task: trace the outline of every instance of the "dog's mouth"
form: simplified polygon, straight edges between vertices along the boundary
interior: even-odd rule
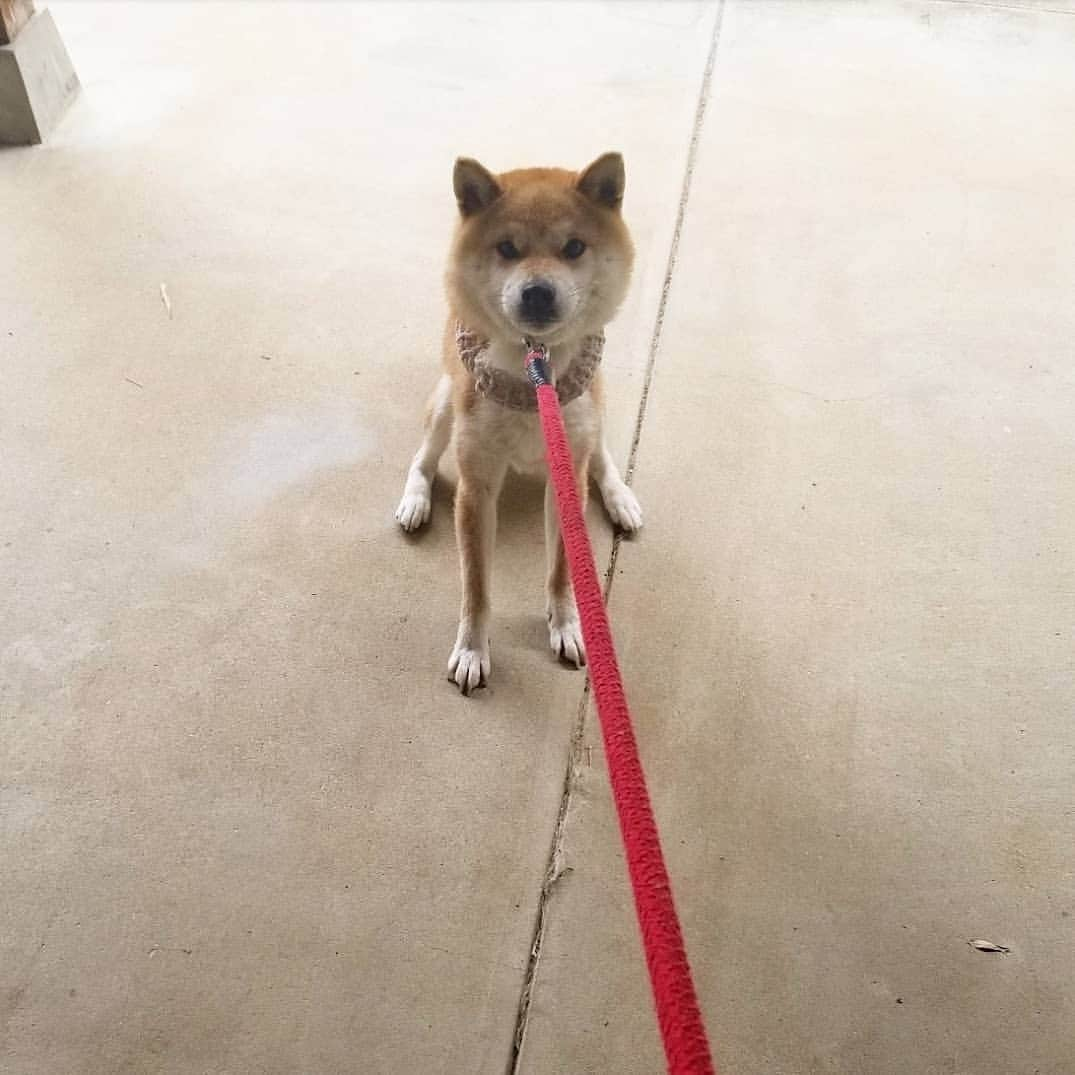
[[[528,343],[552,345],[560,344],[566,323],[561,319],[540,321],[534,320],[513,319],[515,331],[520,338]]]
[[[562,316],[526,317],[516,310],[511,312],[507,319],[516,335],[542,342],[554,342],[565,327],[567,323]]]
[[[525,317],[517,316],[515,319],[518,326],[523,329],[530,332],[537,332],[554,329],[562,323],[560,316],[552,316],[539,318],[535,317]]]

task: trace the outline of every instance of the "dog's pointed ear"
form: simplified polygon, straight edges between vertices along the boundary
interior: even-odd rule
[[[455,163],[453,177],[454,191],[462,217],[468,217],[487,207],[501,195],[502,191],[495,177],[476,160],[469,158],[458,158]]]
[[[622,155],[617,152],[609,152],[598,158],[580,173],[576,185],[580,192],[598,204],[616,210],[621,208],[625,187],[625,170]]]

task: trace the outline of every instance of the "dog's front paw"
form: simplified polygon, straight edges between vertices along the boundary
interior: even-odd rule
[[[607,512],[614,526],[627,533],[632,533],[640,529],[643,521],[642,510],[637,498],[631,489],[624,482],[620,481],[615,484],[601,489],[602,499]]]
[[[580,668],[586,664],[586,657],[580,621],[576,607],[573,602],[568,607],[560,608],[554,605],[550,606],[548,613],[548,620],[550,644],[553,651],[561,660],[574,664],[576,668]]]
[[[453,681],[464,695],[468,695],[477,688],[487,685],[491,670],[491,664],[488,643],[479,648],[474,648],[461,640],[456,642],[450,657],[448,668],[449,679]]]
[[[428,521],[431,513],[431,499],[428,492],[405,491],[395,514],[396,519],[404,530],[411,532],[419,528]]]

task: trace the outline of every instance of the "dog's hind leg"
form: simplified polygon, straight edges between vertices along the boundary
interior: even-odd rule
[[[629,533],[638,530],[642,525],[642,510],[634,493],[625,483],[602,436],[601,443],[591,459],[590,472],[600,492],[606,511],[614,525],[619,529]]]
[[[428,521],[431,511],[431,494],[438,463],[451,438],[453,420],[451,379],[446,373],[440,379],[429,401],[426,414],[426,433],[409,469],[402,498],[394,516],[404,530],[414,531]]]

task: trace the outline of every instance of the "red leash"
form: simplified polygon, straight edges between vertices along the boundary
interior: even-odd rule
[[[573,464],[557,396],[547,367],[545,347],[528,343],[526,373],[536,389],[550,475],[554,483],[562,533],[587,652],[590,678],[602,731],[613,796],[617,811],[669,1075],[714,1075],[714,1068],[686,954],[621,678],[602,593],[576,487]]]

